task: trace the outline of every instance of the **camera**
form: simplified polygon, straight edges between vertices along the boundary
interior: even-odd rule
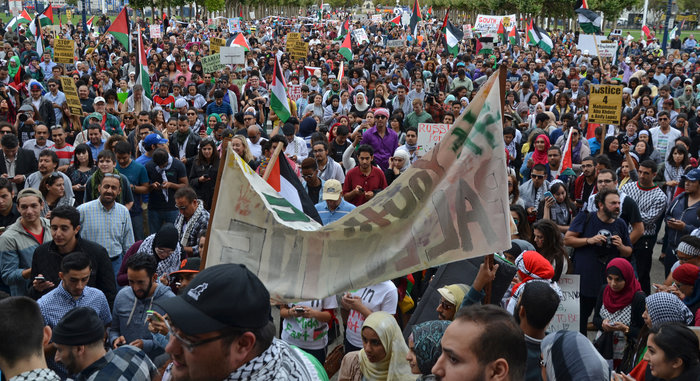
[[[23,123],[27,121],[28,117],[26,114],[23,113],[18,116],[19,121]]]
[[[606,237],[606,241],[604,246],[608,248],[611,247],[612,247],[612,233],[609,231],[605,229],[601,229],[598,233],[600,235],[602,235]],[[602,243],[601,246],[603,246]]]

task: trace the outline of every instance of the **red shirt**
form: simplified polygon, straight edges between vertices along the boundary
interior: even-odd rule
[[[40,245],[43,244],[44,229],[42,225],[42,231],[38,234],[35,234],[33,233],[23,225],[22,226],[26,232],[36,239],[36,240]]]
[[[377,191],[382,190],[387,187],[387,182],[384,173],[380,168],[373,166],[369,175],[367,176],[362,173],[358,165],[347,172],[343,188],[343,193],[348,193],[355,189],[358,184],[366,191],[364,192],[371,191],[377,194]],[[364,193],[360,193],[351,203],[357,206],[364,204],[367,200],[365,197]]]

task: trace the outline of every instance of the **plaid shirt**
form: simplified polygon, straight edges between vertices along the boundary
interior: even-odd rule
[[[55,373],[51,370],[43,368],[45,369],[36,369],[22,373],[8,380],[10,381],[59,381],[60,377]]]
[[[157,369],[153,363],[143,351],[138,348],[133,346],[125,345],[107,353],[101,358],[76,375],[74,381],[91,381],[95,380],[104,381],[149,381],[158,373]]]
[[[206,234],[207,229],[210,217],[210,213],[203,209],[197,220],[190,219],[189,221],[185,222],[183,220],[184,216],[180,213],[177,217],[175,223],[176,228],[182,226],[182,228],[178,231],[181,240],[180,242],[183,247],[192,247],[193,251],[192,256],[200,256],[198,245],[198,237],[203,236]],[[187,229],[190,224],[194,224],[186,243],[182,243],[183,234]],[[202,201],[198,200],[201,206]]]
[[[52,328],[56,326],[66,313],[77,307],[88,307],[93,309],[103,322],[105,326],[111,323],[112,319],[112,314],[105,296],[101,290],[88,286],[85,287],[81,296],[75,299],[64,287],[62,280],[57,287],[39,299],[38,303],[46,324]]]

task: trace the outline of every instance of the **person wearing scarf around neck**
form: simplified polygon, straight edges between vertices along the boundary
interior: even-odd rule
[[[405,344],[401,330],[393,316],[383,311],[378,311],[369,315],[362,325],[362,334],[364,346],[362,350],[347,353],[343,359],[339,373],[338,381],[360,381],[364,380],[379,381],[413,381],[417,378],[412,374],[411,369],[406,359],[408,348]]]
[[[524,176],[534,165],[541,164],[546,166],[548,163],[548,155],[547,155],[550,145],[551,145],[548,136],[545,134],[537,135],[532,145],[534,149],[526,155],[523,161],[523,164],[520,169],[520,173]]]
[[[369,109],[369,104],[367,103],[367,99],[366,95],[362,92],[356,92],[354,99],[354,103],[352,107],[351,111],[357,113],[358,118],[364,119],[368,109]]]
[[[548,381],[604,381],[611,380],[611,370],[606,360],[601,356],[588,338],[578,332],[561,330],[546,336],[541,343],[542,355],[542,365]]]
[[[515,261],[515,265],[517,269],[517,277],[519,282],[514,285],[511,290],[511,295],[506,308],[509,313],[513,314],[519,298],[523,290],[523,286],[527,283],[533,281],[539,281],[546,282],[561,298],[562,294],[557,282],[551,281],[555,274],[554,268],[549,261],[536,251],[532,250],[528,250],[520,254]]]
[[[150,235],[143,240],[137,242],[129,249],[125,255],[120,269],[117,275],[117,284],[120,286],[128,286],[127,267],[127,260],[130,256],[140,254],[146,254],[152,256],[156,259],[157,265],[156,273],[161,281],[162,284],[169,285],[169,274],[176,271],[180,268],[181,261],[187,257],[178,240],[178,231],[172,223],[167,223],[162,226],[158,232]]]
[[[413,374],[420,375],[415,381],[424,381],[435,380],[435,377],[432,373],[432,368],[435,364],[442,353],[441,346],[441,340],[447,327],[452,321],[433,320],[414,325],[408,339],[409,353],[407,358]]]
[[[598,337],[605,332],[613,332],[613,351],[612,362],[613,368],[617,369],[622,360],[625,348],[628,342],[634,342],[640,330],[644,324],[643,316],[645,304],[644,300],[646,296],[635,276],[633,267],[627,259],[621,258],[613,258],[606,268],[607,284],[601,288],[593,318],[593,323],[598,330]]]

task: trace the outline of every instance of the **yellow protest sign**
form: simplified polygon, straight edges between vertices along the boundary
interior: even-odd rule
[[[308,55],[308,43],[300,41],[296,41],[293,45],[287,45],[287,51],[290,55],[290,58],[294,60],[305,59]]]
[[[62,88],[66,98],[67,103],[70,109],[72,115],[77,116],[82,116],[82,107],[79,98],[76,85],[72,77],[62,76],[60,79]]]
[[[298,41],[301,41],[301,37],[300,33],[292,32],[291,33],[287,33],[287,37],[286,42],[287,46],[289,46],[294,43]]]
[[[210,49],[212,54],[221,52],[220,51],[220,47],[226,45],[226,40],[222,38],[211,37],[210,41]]]
[[[72,23],[72,18],[73,14],[71,10],[66,10],[66,16],[69,23]]]
[[[589,103],[589,108],[588,121],[592,123],[607,124],[619,124],[622,111],[622,94],[623,86],[613,85],[591,85],[591,89]]]
[[[54,39],[54,61],[58,63],[70,64],[75,62],[74,55],[74,41],[65,39]]]

